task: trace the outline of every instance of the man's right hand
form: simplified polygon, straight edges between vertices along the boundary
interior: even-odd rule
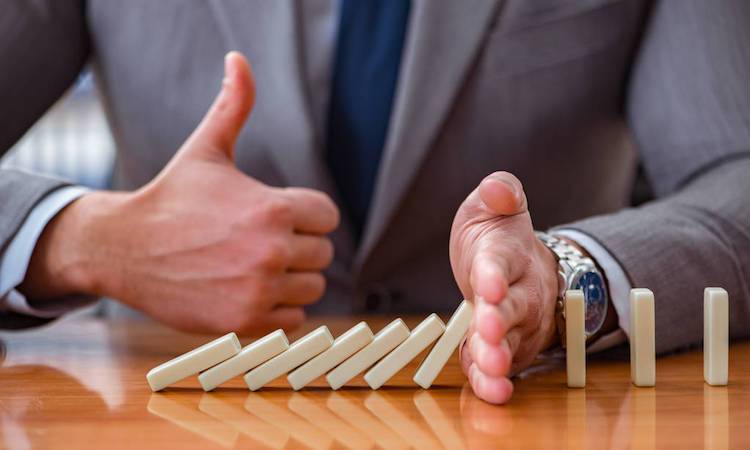
[[[185,330],[204,332],[224,332],[232,330],[249,334],[260,334],[275,328],[292,329],[304,320],[303,306],[319,299],[325,290],[325,280],[321,272],[333,259],[333,247],[326,235],[338,227],[339,211],[326,194],[303,188],[273,188],[247,176],[235,167],[233,159],[234,143],[253,106],[255,89],[249,64],[240,53],[227,54],[222,89],[206,116],[163,171],[149,184],[132,193],[97,192],[86,195],[65,208],[46,228],[36,247],[21,291],[32,299],[47,299],[75,293],[88,293],[112,297],[143,311],[166,324]]]

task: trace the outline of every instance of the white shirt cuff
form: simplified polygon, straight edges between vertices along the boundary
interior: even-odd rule
[[[629,293],[631,289],[631,284],[624,270],[613,256],[598,242],[588,235],[577,230],[561,228],[551,230],[550,233],[573,240],[587,251],[603,271],[608,283],[609,296],[614,308],[618,315],[618,321],[619,329],[602,336],[587,348],[587,353],[595,353],[618,345],[627,341],[630,320],[629,301]]]
[[[0,258],[0,310],[10,311],[40,318],[53,318],[89,303],[90,299],[75,298],[61,299],[39,308],[32,307],[24,296],[15,289],[24,281],[30,260],[37,242],[47,224],[64,208],[72,202],[88,192],[86,188],[75,186],[69,186],[54,191],[41,200],[34,208],[24,222]]]

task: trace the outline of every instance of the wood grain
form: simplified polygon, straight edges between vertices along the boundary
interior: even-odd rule
[[[195,376],[157,395],[150,392],[144,376],[150,368],[213,338],[181,334],[150,322],[83,320],[66,320],[40,330],[0,334],[3,361],[0,367],[0,445],[9,448],[173,448],[177,449],[248,448],[503,448],[697,448],[750,448],[750,342],[731,346],[729,386],[713,387],[703,384],[701,351],[683,353],[657,360],[657,383],[655,388],[636,388],[630,384],[628,360],[589,361],[586,389],[566,389],[564,365],[558,362],[538,367],[515,382],[515,394],[509,405],[491,406],[472,396],[454,356],[431,390],[424,391],[410,382],[421,356],[378,391],[370,391],[360,376],[336,393],[326,388],[323,377],[295,394],[282,378],[257,393],[250,393],[239,378],[209,394],[203,393]],[[337,335],[360,320],[366,320],[376,332],[389,318],[316,318],[289,337],[296,337],[324,323]],[[415,326],[422,317],[407,318],[409,326]]]

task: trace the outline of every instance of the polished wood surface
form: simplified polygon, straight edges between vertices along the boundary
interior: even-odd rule
[[[0,334],[3,361],[0,370],[0,446],[16,449],[47,448],[174,448],[178,449],[249,448],[527,448],[750,448],[750,343],[737,343],[730,348],[730,384],[726,387],[709,387],[703,383],[701,352],[689,352],[657,360],[657,387],[637,389],[630,384],[628,361],[589,361],[586,389],[566,389],[564,366],[558,362],[536,367],[515,383],[515,394],[510,404],[495,407],[475,398],[466,385],[455,356],[430,390],[421,390],[410,381],[418,362],[413,363],[379,391],[371,391],[360,377],[336,393],[327,388],[323,378],[301,392],[292,392],[283,378],[257,393],[250,393],[239,378],[212,393],[203,393],[195,377],[161,393],[151,393],[144,377],[149,369],[212,338],[208,336],[188,336],[148,322],[87,320],[64,321],[40,330]],[[316,319],[290,337],[296,337],[318,325],[327,324],[336,336],[360,319]],[[384,318],[365,318],[375,332],[388,321]],[[412,327],[421,317],[406,320]]]

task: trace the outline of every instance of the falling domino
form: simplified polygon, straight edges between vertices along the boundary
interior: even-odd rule
[[[631,365],[631,380],[636,386],[647,387],[655,385],[655,321],[654,294],[648,289],[640,288],[630,290],[630,343]]]
[[[455,311],[445,328],[445,331],[418,369],[413,379],[415,383],[425,389],[429,388],[467,332],[470,325],[473,311],[473,307],[471,303],[464,300]]]
[[[373,334],[366,322],[361,322],[334,340],[332,346],[289,374],[287,379],[294,390],[298,390],[308,384],[315,379],[323,375],[346,359],[371,342],[373,338]]]
[[[235,333],[232,332],[164,363],[150,370],[147,375],[147,381],[153,391],[159,391],[170,385],[222,362],[237,354],[241,350],[241,345]]]
[[[573,388],[585,388],[586,380],[585,327],[585,303],[583,291],[579,290],[569,290],[565,292],[564,304],[564,308],[566,327],[565,335],[566,341],[567,386]]]
[[[437,339],[445,331],[445,326],[438,316],[433,313],[421,322],[411,333],[409,337],[379,362],[365,374],[364,379],[372,389],[378,389],[401,369]]]
[[[281,330],[277,330],[245,347],[236,355],[225,361],[207,370],[199,375],[198,380],[205,391],[210,391],[227,381],[235,377],[245,373],[281,353],[289,348],[289,344],[285,333]]]
[[[369,344],[330,372],[326,375],[326,379],[332,389],[337,390],[353,378],[374,364],[384,356],[408,338],[410,333],[408,328],[400,318],[393,321],[377,333]]]
[[[708,288],[704,290],[704,378],[705,382],[713,386],[723,386],[728,384],[728,335],[729,321],[728,312],[728,292],[721,288]]]
[[[322,352],[331,346],[333,342],[333,338],[330,332],[326,326],[321,326],[296,341],[285,351],[252,370],[245,375],[244,379],[250,390],[255,391],[259,389],[271,381],[294,369]]]

